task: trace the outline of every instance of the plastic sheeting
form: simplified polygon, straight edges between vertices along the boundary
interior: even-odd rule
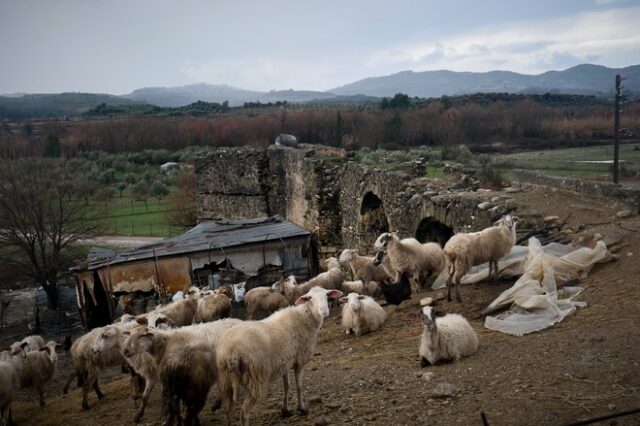
[[[565,287],[558,290],[559,285],[573,279],[585,278],[594,264],[609,261],[612,257],[603,241],[599,241],[593,249],[584,247],[576,249],[570,246],[555,243],[542,247],[538,239],[531,237],[528,247],[515,246],[509,255],[499,262],[502,277],[521,276],[512,287],[505,291],[488,306],[485,311],[490,313],[511,306],[507,311],[485,318],[485,328],[516,336],[520,336],[547,328],[560,321],[580,307],[586,306],[586,302],[578,302],[573,299],[584,289],[580,287]],[[476,282],[488,277],[488,266],[481,266],[464,278],[463,282]]]

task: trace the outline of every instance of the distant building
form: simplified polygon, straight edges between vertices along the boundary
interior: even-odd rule
[[[275,282],[282,275],[294,275],[300,280],[306,280],[316,272],[317,256],[311,241],[311,232],[276,215],[262,218],[233,221],[210,221],[201,223],[184,234],[142,247],[115,252],[111,251],[91,251],[86,262],[72,268],[76,279],[78,304],[83,324],[87,329],[109,323],[118,316],[118,302],[123,306],[129,306],[134,299],[138,304],[145,303],[146,308],[137,306],[138,313],[148,310],[157,298],[163,299],[179,291],[186,291],[191,285],[206,286],[219,281],[222,286],[244,282],[246,290]]]

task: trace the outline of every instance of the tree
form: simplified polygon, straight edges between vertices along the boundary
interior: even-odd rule
[[[123,197],[123,193],[124,191],[127,187],[128,186],[127,183],[123,182],[119,182],[116,186],[116,188],[119,192],[119,197],[121,198]]]
[[[32,278],[43,287],[52,306],[57,306],[57,284],[63,272],[67,271],[74,256],[73,244],[80,238],[95,235],[99,230],[99,223],[94,208],[69,195],[75,193],[75,182],[72,178],[73,172],[66,163],[58,160],[28,159],[0,160],[0,261],[4,268],[13,268],[17,274]]]
[[[102,202],[106,205],[114,198],[115,192],[112,187],[105,187],[101,188],[96,192],[95,197],[94,197],[96,201]]]
[[[150,192],[149,184],[144,179],[133,186],[131,191],[133,198],[137,201],[143,201],[145,205],[145,209],[147,209],[147,200],[149,196]]]
[[[170,192],[166,185],[165,186],[162,182],[156,181],[152,186],[150,190],[150,192],[151,196],[152,196],[158,200],[159,204],[162,199],[162,198],[166,197],[169,193]]]

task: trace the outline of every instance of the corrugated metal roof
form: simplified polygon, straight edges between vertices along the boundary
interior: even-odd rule
[[[277,240],[311,235],[308,230],[279,216],[275,216],[244,220],[232,221],[211,221],[203,222],[185,233],[175,237],[165,239],[157,243],[147,245],[132,249],[109,253],[101,250],[90,252],[86,264],[76,266],[73,270],[96,269],[103,266],[141,260],[213,250],[217,250]]]

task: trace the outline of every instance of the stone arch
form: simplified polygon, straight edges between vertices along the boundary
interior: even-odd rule
[[[454,234],[453,228],[433,218],[429,217],[421,220],[415,232],[415,238],[422,243],[429,242],[436,242],[443,246]]]
[[[382,233],[389,232],[389,226],[382,199],[370,191],[364,194],[360,208],[360,218],[359,222],[360,238],[360,245],[363,250],[371,252],[373,244],[378,236]]]

